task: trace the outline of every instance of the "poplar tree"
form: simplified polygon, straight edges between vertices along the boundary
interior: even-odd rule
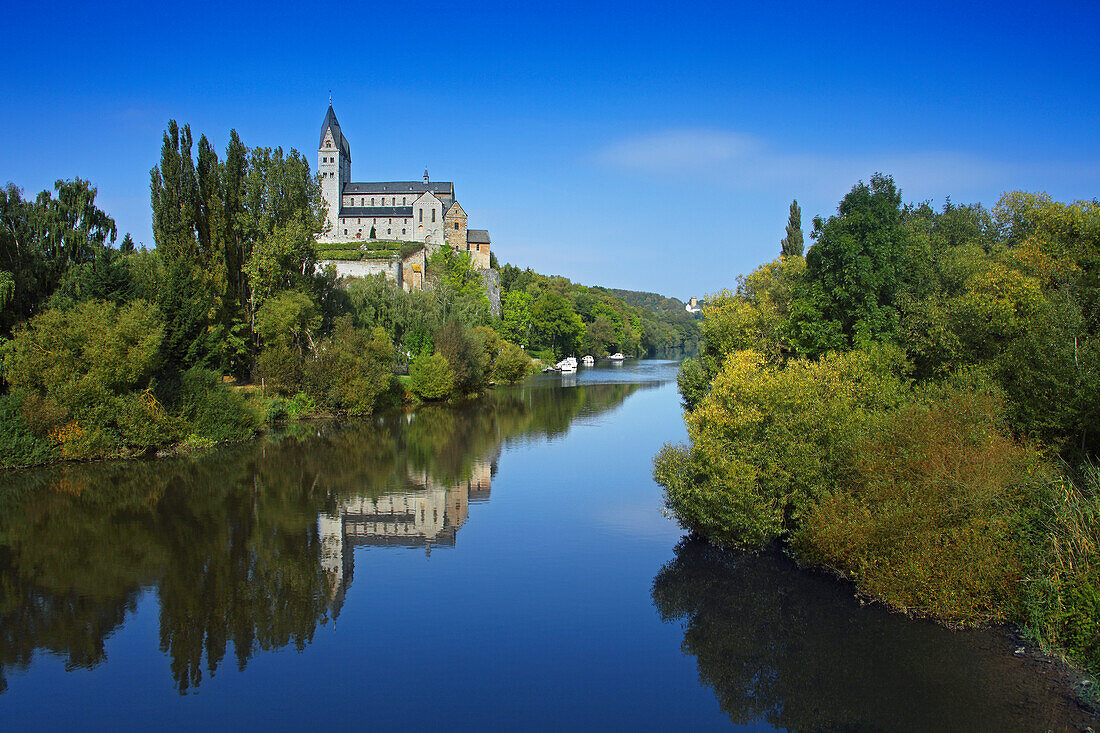
[[[804,239],[801,224],[801,211],[796,199],[790,205],[789,219],[786,228],[786,235],[781,242],[781,253],[783,257],[796,256],[803,256],[804,250]]]

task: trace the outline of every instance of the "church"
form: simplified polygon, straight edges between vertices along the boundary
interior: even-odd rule
[[[444,244],[459,252],[468,252],[475,267],[484,270],[490,268],[490,240],[488,230],[467,229],[467,214],[456,198],[453,182],[432,182],[426,169],[421,181],[354,182],[351,173],[351,146],[342,131],[330,103],[322,125],[318,153],[318,170],[321,178],[322,194],[328,209],[326,230],[317,235],[318,243],[345,243],[370,250],[372,241],[421,242],[429,255]]]

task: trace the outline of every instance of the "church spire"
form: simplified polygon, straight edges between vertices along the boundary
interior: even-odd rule
[[[429,177],[428,170],[429,169],[425,168],[423,179],[424,184],[428,184],[429,182]]]
[[[332,137],[334,144],[339,152],[350,162],[351,158],[350,153],[350,145],[347,140],[342,134],[341,129],[332,106],[330,102],[324,121],[322,124],[318,149],[323,148],[325,139],[327,133],[331,132]]]

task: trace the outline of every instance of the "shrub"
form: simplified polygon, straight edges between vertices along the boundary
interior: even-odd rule
[[[352,415],[366,415],[372,412],[380,395],[389,389],[393,366],[394,351],[392,342],[384,329],[377,327],[370,331],[354,328],[352,318],[347,316],[338,319],[332,336],[318,346],[315,359],[306,363],[306,379],[308,390],[325,408],[347,412]]]
[[[532,361],[525,351],[514,344],[504,341],[493,363],[493,376],[498,382],[511,383],[520,381],[533,371],[534,366]]]
[[[125,445],[144,450],[175,442],[181,439],[184,423],[179,417],[166,411],[150,389],[141,393],[131,394],[122,400],[117,419],[122,441]]]
[[[303,392],[297,392],[291,399],[286,401],[286,412],[288,419],[295,420],[300,419],[301,417],[310,415],[316,412],[317,408],[316,400],[312,397]]]
[[[749,351],[730,353],[705,399],[686,417],[693,445],[690,450],[664,450],[655,463],[655,477],[666,489],[666,504],[684,527],[695,529],[719,544],[757,547],[795,527],[823,490],[837,483],[849,448],[875,410],[894,408],[906,395],[905,363],[897,350],[882,348],[826,357],[819,361],[793,360],[783,368],[768,365],[761,354]]]
[[[255,434],[259,421],[241,395],[222,386],[219,373],[194,367],[182,375],[179,400],[182,415],[191,434],[201,439],[201,444],[245,440]]]
[[[454,383],[454,373],[447,360],[442,354],[437,353],[430,355],[421,355],[414,360],[410,368],[411,388],[414,394],[425,400],[436,400],[444,398],[451,394]]]
[[[24,417],[23,408],[24,393],[15,393],[0,396],[0,467],[17,467],[35,465],[55,460],[60,456],[55,443],[44,436],[37,435]]]
[[[877,416],[853,452],[850,470],[837,488],[822,495],[795,533],[795,546],[802,559],[829,567],[854,580],[861,590],[903,611],[965,626],[1019,618],[1023,569],[1021,533],[1043,471],[1040,453],[1015,441],[1002,425],[1003,404],[997,395],[964,388],[948,388],[930,398]]]
[[[303,367],[303,360],[300,354],[288,345],[276,342],[270,345],[265,345],[256,358],[256,373],[265,387],[271,389],[280,394],[286,395],[291,394],[300,389],[304,382]]]
[[[1024,587],[1026,615],[1025,627],[1030,636],[1047,649],[1060,647],[1095,672],[1100,674],[1100,470],[1091,465],[1085,467],[1082,477],[1075,482],[1064,476],[1054,476],[1045,488],[1041,509],[1034,515],[1029,534],[1030,559],[1028,576]]]
[[[4,348],[4,376],[12,387],[55,398],[58,403],[74,414],[93,407],[88,396],[107,393],[121,394],[146,383],[159,362],[159,350],[164,338],[164,324],[158,309],[142,300],[121,308],[112,303],[101,301],[88,301],[70,309],[44,311],[30,320]]]
[[[444,325],[435,339],[436,350],[445,357],[453,372],[453,391],[462,394],[470,394],[478,392],[484,387],[487,378],[488,356],[482,342],[469,332],[456,320],[451,320]]]

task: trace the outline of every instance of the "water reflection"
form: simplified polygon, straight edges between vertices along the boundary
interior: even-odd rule
[[[328,575],[330,607],[333,617],[338,616],[346,592],[351,582],[354,568],[354,546],[423,547],[428,556],[434,546],[454,547],[457,532],[467,520],[470,505],[488,501],[491,489],[492,476],[496,469],[496,456],[473,463],[469,478],[450,486],[441,485],[426,469],[410,475],[408,488],[381,496],[354,496],[341,501],[334,511],[323,511],[318,521],[318,533],[322,546],[322,569]]]
[[[874,605],[858,605],[848,586],[825,576],[800,570],[792,561],[778,554],[747,554],[719,550],[697,541],[682,540],[675,557],[656,575],[651,595],[663,620],[684,624],[683,651],[696,657],[701,679],[714,690],[720,705],[736,725],[763,721],[778,728],[797,731],[842,730],[1078,730],[1094,722],[1039,674],[1012,653],[1014,644],[994,631],[957,633],[931,623],[910,621]]]
[[[144,593],[155,593],[159,606],[159,647],[169,658],[173,680],[181,693],[196,687],[232,654],[241,669],[258,651],[309,645],[317,628],[338,613],[351,576],[352,548],[363,544],[431,548],[451,545],[467,517],[469,504],[488,499],[496,457],[506,443],[562,434],[576,418],[613,409],[641,384],[581,384],[571,389],[537,380],[458,408],[434,407],[350,425],[303,423],[281,436],[183,458],[156,461],[65,465],[39,470],[8,472],[0,476],[0,693],[7,689],[6,672],[27,667],[40,649],[62,656],[68,669],[95,667],[105,660],[105,640],[124,623]]]

